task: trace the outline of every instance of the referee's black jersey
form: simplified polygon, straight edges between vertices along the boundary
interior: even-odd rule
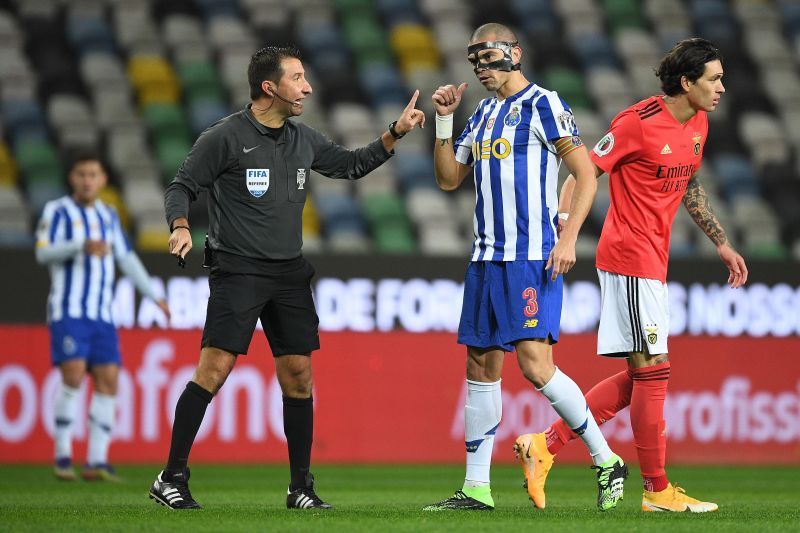
[[[392,157],[379,138],[361,149],[349,150],[336,144],[319,132],[304,124],[287,120],[277,137],[255,119],[248,107],[223,119],[211,126],[200,135],[165,193],[166,221],[171,225],[175,219],[188,216],[189,205],[203,187],[209,191],[209,245],[213,250],[253,259],[277,260],[295,258],[302,254],[302,212],[306,199],[310,169],[334,179],[359,179]]]

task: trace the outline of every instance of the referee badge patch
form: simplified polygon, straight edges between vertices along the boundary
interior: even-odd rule
[[[246,182],[249,193],[255,198],[259,198],[266,193],[270,185],[269,174],[270,173],[269,169],[246,169]]]
[[[614,138],[613,133],[609,132],[602,138],[598,142],[593,149],[594,153],[601,157],[609,153],[613,149],[614,145]]]

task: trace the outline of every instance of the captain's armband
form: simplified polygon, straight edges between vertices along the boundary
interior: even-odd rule
[[[563,159],[567,155],[576,149],[584,145],[582,139],[576,135],[577,136],[563,137],[558,139],[553,143],[556,150],[556,154]]]

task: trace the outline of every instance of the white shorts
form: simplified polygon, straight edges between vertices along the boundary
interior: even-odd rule
[[[629,353],[648,351],[650,355],[668,353],[667,343],[669,330],[668,286],[657,280],[615,274],[598,269],[598,273],[601,290],[601,306],[597,354],[615,357],[626,357]]]

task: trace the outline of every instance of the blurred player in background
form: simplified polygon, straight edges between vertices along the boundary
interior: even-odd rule
[[[707,113],[715,109],[723,93],[721,54],[709,41],[697,38],[680,41],[663,58],[657,70],[665,95],[650,97],[621,112],[612,122],[609,131],[596,145],[591,156],[597,176],[609,173],[611,202],[599,242],[596,262],[601,288],[601,314],[598,335],[598,355],[627,358],[628,369],[602,381],[585,395],[599,425],[613,418],[618,411],[630,405],[630,417],[644,484],[643,511],[715,511],[718,505],[688,497],[681,488],[671,485],[665,473],[666,429],[663,413],[670,368],[667,346],[669,316],[666,277],[671,226],[681,201],[697,224],[716,246],[719,256],[729,271],[728,284],[735,289],[747,282],[748,272],[743,258],[734,250],[713,211],[697,173],[708,131]],[[539,459],[552,463],[554,455],[576,435],[560,420],[545,431],[547,450],[539,450]],[[575,177],[569,176],[561,191],[560,211],[572,217],[574,207],[573,190],[577,193]]]
[[[248,68],[251,104],[216,123],[200,135],[165,194],[166,217],[170,227],[169,252],[183,259],[192,247],[188,216],[189,206],[203,188],[208,191],[210,225],[204,265],[210,266],[208,308],[197,369],[177,402],[167,465],[150,487],[150,497],[171,509],[199,509],[189,490],[189,454],[208,406],[231,372],[240,354],[247,354],[258,319],[270,345],[283,398],[283,420],[288,451],[290,476],[286,498],[287,508],[328,509],[332,507],[317,495],[310,467],[313,436],[312,352],[319,349],[318,318],[310,289],[314,268],[302,255],[302,216],[308,189],[305,179],[312,169],[329,178],[358,180],[391,158],[396,142],[415,127],[424,125],[424,114],[415,108],[418,90],[397,120],[369,145],[353,150],[343,148],[309,126],[289,119],[303,114],[303,102],[312,92],[297,48],[268,46],[254,53]]]
[[[72,429],[80,395],[81,383],[88,370],[92,377],[94,390],[89,411],[89,437],[86,463],[80,474],[85,480],[119,481],[118,475],[108,461],[108,451],[114,426],[117,386],[121,362],[118,339],[111,311],[115,274],[114,260],[143,296],[153,299],[169,319],[169,310],[165,301],[157,296],[151,284],[149,275],[125,236],[116,210],[99,199],[98,195],[107,182],[107,177],[99,157],[92,153],[76,154],[69,169],[68,180],[73,194],[48,202],[45,206],[37,230],[36,256],[38,263],[49,266],[51,281],[46,317],[50,328],[52,362],[61,371],[62,383],[55,400],[55,475],[61,480],[76,480],[72,464]]]
[[[552,345],[558,341],[563,293],[563,276],[575,264],[575,241],[591,205],[597,186],[588,152],[581,141],[570,108],[554,93],[529,82],[520,70],[522,53],[514,33],[504,25],[492,23],[479,27],[473,34],[466,53],[480,82],[497,96],[482,100],[460,136],[452,143],[453,115],[468,84],[442,86],[431,96],[438,116],[434,160],[437,183],[442,190],[455,190],[473,169],[477,194],[473,252],[466,276],[458,342],[467,346],[467,392],[465,409],[466,473],[463,487],[451,497],[425,508],[432,511],[449,509],[488,510],[495,508],[490,488],[490,466],[495,432],[502,418],[501,377],[505,353],[515,351],[523,374],[549,401],[566,426],[575,430],[587,445],[598,475],[598,507],[602,510],[613,508],[621,498],[627,466],[612,452],[594,420],[579,387],[553,364]],[[549,465],[537,460],[536,450],[546,448],[543,436],[523,435],[516,440],[515,451],[525,473],[528,494],[537,508],[546,507],[542,480]],[[558,168],[562,159],[578,179],[571,217],[559,239],[556,232]]]

